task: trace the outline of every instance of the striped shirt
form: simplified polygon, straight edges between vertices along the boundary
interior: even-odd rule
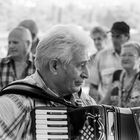
[[[33,137],[31,128],[31,124],[32,120],[30,115],[31,111],[34,107],[34,100],[28,97],[29,98],[19,95],[15,95],[11,93],[11,94],[1,96],[0,99],[0,140],[34,140]],[[44,89],[45,91],[48,90],[48,87],[47,87],[42,79],[36,71],[35,73],[21,81],[26,82],[35,85]],[[80,100],[81,98],[83,106],[94,105],[96,104],[94,100],[90,97],[86,95],[81,95]],[[43,103],[38,100],[35,101],[35,106],[43,105],[48,106],[58,106],[59,104],[51,101],[49,102]]]
[[[0,89],[1,89],[10,83],[16,80],[18,80],[17,76],[16,67],[15,69],[15,64],[14,60],[8,57],[4,57],[6,58],[2,58],[0,61]],[[26,68],[24,69],[22,74],[20,78],[21,79],[25,78],[26,76],[30,75],[35,72],[34,57],[30,54],[26,62],[27,64]]]

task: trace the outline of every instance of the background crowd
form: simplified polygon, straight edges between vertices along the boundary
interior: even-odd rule
[[[132,106],[139,106],[139,102],[140,98],[139,93],[139,52],[140,54],[139,42],[133,41],[131,38],[130,31],[131,27],[124,21],[117,21],[111,24],[110,30],[106,31],[103,27],[99,26],[94,26],[88,35],[92,40],[94,44],[92,52],[93,54],[90,59],[88,63],[88,68],[89,74],[83,88],[83,92],[90,95],[97,103],[109,104],[119,106],[125,107]],[[36,56],[36,48],[39,42],[38,33],[39,28],[38,27],[34,20],[30,19],[25,19],[18,24],[15,28],[10,31],[8,37],[8,41],[7,39],[8,44],[7,57],[1,58],[0,63],[0,87],[1,89],[13,81],[25,78],[25,77],[30,75],[35,72],[35,67],[34,60]],[[118,100],[113,102],[119,102],[116,104],[111,104],[111,99]],[[111,36],[111,40],[108,39],[108,36]],[[79,28],[83,28],[85,30],[84,28],[79,26]],[[132,104],[129,103],[132,101]],[[127,105],[126,102],[129,102]]]

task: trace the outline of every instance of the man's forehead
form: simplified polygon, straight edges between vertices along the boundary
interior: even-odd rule
[[[88,61],[90,58],[87,52],[81,51],[81,53],[75,53],[73,56],[72,62],[73,61],[74,61],[78,63],[79,61],[79,63]]]

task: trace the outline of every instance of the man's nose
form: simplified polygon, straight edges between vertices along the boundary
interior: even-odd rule
[[[93,41],[95,42],[93,43],[98,44],[99,41],[97,39]]]
[[[8,45],[10,49],[11,48],[15,46],[14,45],[11,41]]]
[[[88,79],[89,75],[88,68],[86,66],[81,75],[81,77],[84,79]]]

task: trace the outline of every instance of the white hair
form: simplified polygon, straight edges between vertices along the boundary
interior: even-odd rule
[[[129,41],[125,43],[122,45],[122,48],[127,48],[131,47],[135,49],[137,52],[140,58],[140,43],[136,41]]]
[[[92,51],[94,45],[92,40],[87,33],[87,32],[78,26],[74,25],[59,25],[55,26],[48,31],[46,36],[40,41],[37,47],[36,54],[35,62],[36,66],[37,69],[41,69],[45,66],[49,59],[55,58],[59,59],[63,62],[65,63],[69,63],[72,59],[74,53],[77,52],[83,51],[87,51],[87,55],[90,57],[95,51],[94,50]]]

